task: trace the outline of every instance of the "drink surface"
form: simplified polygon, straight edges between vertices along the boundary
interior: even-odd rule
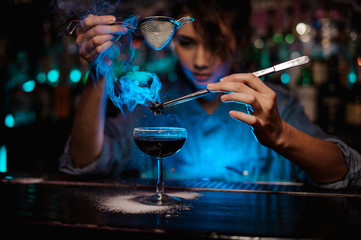
[[[180,149],[183,145],[186,139],[185,137],[178,137],[176,136],[171,138],[168,136],[156,136],[158,137],[150,136],[141,136],[143,137],[138,137],[134,139],[135,142],[138,147],[145,153],[152,156],[157,157],[164,157],[169,156],[175,153],[180,150]]]

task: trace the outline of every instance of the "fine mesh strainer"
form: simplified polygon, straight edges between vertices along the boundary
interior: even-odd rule
[[[185,24],[194,21],[194,19],[190,17],[184,17],[180,19],[176,20],[170,17],[162,16],[152,16],[146,17],[140,19],[138,23],[138,27],[140,30],[147,44],[155,50],[159,50],[166,46],[171,39],[174,34],[176,30]],[[65,32],[68,36],[72,35],[75,31],[77,27],[81,20],[72,20],[67,27]],[[114,24],[119,24],[133,30],[136,28],[134,25],[124,22],[118,21]]]
[[[186,17],[176,20],[172,18],[163,16],[151,16],[140,19],[138,25],[145,40],[149,46],[156,50],[162,49],[170,41],[176,30],[185,24],[194,21],[194,19],[190,17]]]

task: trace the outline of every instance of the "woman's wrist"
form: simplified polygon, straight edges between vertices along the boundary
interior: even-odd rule
[[[271,148],[276,151],[276,152],[281,153],[285,151],[290,147],[292,131],[294,130],[293,127],[283,120],[282,121],[282,122],[278,136],[276,137],[274,143],[273,141],[272,146],[268,146]]]

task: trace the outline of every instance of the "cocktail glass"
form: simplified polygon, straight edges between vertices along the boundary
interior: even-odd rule
[[[134,129],[133,134],[134,140],[139,149],[145,153],[152,156],[156,158],[157,162],[157,177],[156,192],[154,195],[142,197],[138,198],[140,202],[151,205],[170,205],[180,203],[181,199],[170,196],[164,193],[163,159],[179,151],[187,138],[187,130],[183,128],[173,127],[140,127]]]

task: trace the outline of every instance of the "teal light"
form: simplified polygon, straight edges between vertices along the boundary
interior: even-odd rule
[[[46,74],[43,72],[39,72],[41,73],[38,73],[37,77],[37,81],[40,83],[45,83],[47,75],[46,77]]]
[[[355,72],[354,71],[350,71],[348,74],[348,82],[351,84],[355,84],[357,81],[357,76]]]
[[[164,72],[162,73],[172,71],[176,62],[176,59],[172,56],[167,56],[169,57],[160,58],[146,63],[146,64],[144,67],[146,71],[153,72]]]
[[[28,92],[30,92],[34,90],[35,86],[35,82],[34,80],[30,80],[28,81],[24,83],[23,83],[22,87],[23,91]]]
[[[47,75],[47,77],[49,81],[49,82],[54,83],[56,83],[58,81],[59,77],[59,71],[55,69],[53,69],[49,71]]]
[[[14,127],[15,125],[15,120],[12,114],[7,114],[5,117],[5,122],[4,120],[5,126],[11,128],[9,127]]]
[[[287,84],[289,83],[290,79],[290,77],[288,73],[282,73],[281,76],[281,82],[286,85]]]
[[[136,71],[138,72],[129,72],[125,75],[127,76],[129,80],[136,81],[138,81],[140,83],[147,83],[150,79],[151,77],[148,72],[142,72]]]
[[[5,173],[7,170],[7,151],[5,145],[2,145],[0,148],[0,172]]]
[[[69,77],[71,82],[76,83],[80,81],[82,75],[80,70],[78,69],[74,69],[70,71]]]

